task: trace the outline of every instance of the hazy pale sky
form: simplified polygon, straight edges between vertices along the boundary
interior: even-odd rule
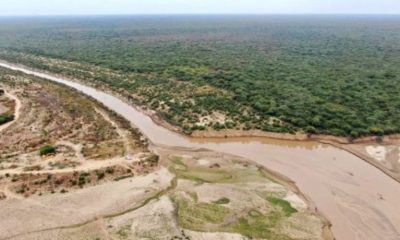
[[[86,14],[194,14],[209,13],[270,14],[295,13],[293,14],[310,13],[316,14],[333,13],[341,13],[345,14],[354,13],[367,13],[400,14],[400,0],[0,0],[0,15],[63,15]]]

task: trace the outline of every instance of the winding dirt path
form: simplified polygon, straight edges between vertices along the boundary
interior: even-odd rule
[[[20,110],[22,105],[20,100],[14,95],[13,95],[6,91],[4,95],[11,99],[15,101],[16,105],[15,106],[14,120],[5,124],[4,124],[0,126],[0,132],[4,130],[10,126],[19,119],[20,115]]]
[[[83,164],[78,166],[74,168],[68,168],[60,169],[46,170],[24,171],[23,168],[9,169],[1,170],[0,172],[0,176],[2,176],[8,173],[9,174],[13,175],[14,174],[45,174],[49,173],[53,174],[60,173],[68,173],[76,171],[89,171],[118,165],[125,166],[127,162],[124,158],[120,157],[122,158],[116,158],[105,160],[98,161],[94,160],[86,160]]]

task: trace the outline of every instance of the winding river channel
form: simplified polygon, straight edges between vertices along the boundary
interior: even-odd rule
[[[146,115],[123,101],[109,94],[67,79],[62,78],[24,67],[2,62],[0,66],[40,77],[70,86],[94,98],[132,122],[136,126],[155,144],[178,147],[204,148],[236,155],[252,160],[267,168],[280,173],[293,180],[304,194],[315,203],[317,209],[325,215],[333,225],[332,230],[336,240],[400,240],[400,184],[363,160],[347,152],[328,145],[312,142],[283,141],[252,137],[246,138],[211,139],[206,138],[200,139],[190,138],[171,131],[156,124]]]

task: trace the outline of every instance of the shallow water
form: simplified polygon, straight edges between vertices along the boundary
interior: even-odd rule
[[[213,139],[197,139],[189,138],[171,131],[156,124],[147,116],[121,100],[111,95],[72,81],[7,63],[0,63],[0,66],[41,77],[70,86],[96,99],[123,116],[140,129],[153,143],[176,147],[185,147],[204,148],[236,155],[250,159],[270,169],[278,172],[288,177],[294,181],[303,193],[315,203],[318,211],[322,212],[333,224],[332,230],[337,240],[400,240],[400,184],[363,160],[345,151],[326,145],[315,142],[307,142],[285,141],[251,137],[245,138]]]

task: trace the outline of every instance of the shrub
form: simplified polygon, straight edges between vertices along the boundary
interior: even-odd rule
[[[291,206],[291,205],[288,201],[281,199],[273,197],[268,197],[267,200],[272,204],[281,207],[282,210],[287,217],[291,216],[292,214],[297,212],[297,210]]]
[[[55,148],[53,146],[49,145],[47,145],[43,146],[40,150],[40,156],[48,155],[50,154],[54,154],[55,152]]]
[[[216,204],[222,204],[220,205],[225,204],[226,204],[230,203],[230,199],[225,197],[222,198],[216,201],[213,202]]]
[[[105,173],[103,172],[98,172],[96,173],[98,180],[104,179],[103,178],[105,177]]]
[[[154,163],[154,164],[158,163],[159,159],[159,156],[157,155],[152,155],[148,157],[144,160],[147,162]]]
[[[14,120],[14,115],[4,114],[2,115],[0,115],[0,125],[2,125],[3,124]]]

